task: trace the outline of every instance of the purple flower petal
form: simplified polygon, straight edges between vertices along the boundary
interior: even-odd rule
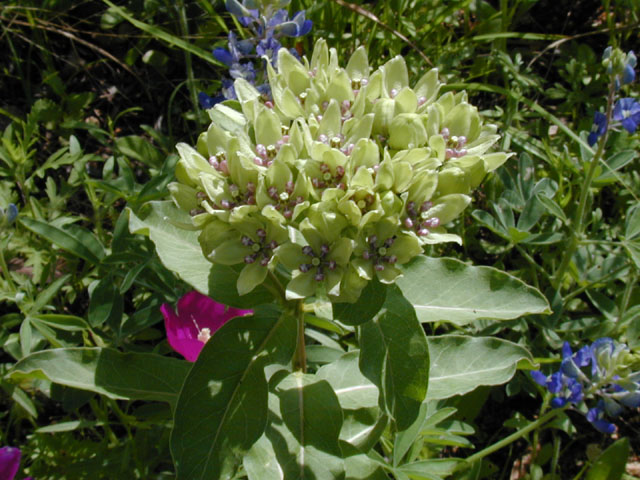
[[[624,69],[622,79],[622,84],[629,84],[633,82],[635,78],[635,73],[634,69],[631,65],[627,64]]]
[[[547,381],[547,377],[541,372],[539,371],[532,371],[530,372],[531,376],[535,382],[542,386],[546,386]]]
[[[629,133],[634,133],[640,123],[640,104],[632,98],[626,97],[617,101],[614,107],[613,116],[615,120],[620,121],[622,125]]]
[[[215,99],[211,97],[204,92],[199,92],[198,95],[198,100],[201,108],[206,109],[212,108],[216,103]]]
[[[232,65],[234,60],[233,55],[227,50],[220,47],[216,47],[212,52],[215,59],[224,64],[228,66]]]
[[[568,401],[566,398],[560,397],[554,397],[551,401],[551,406],[554,408],[560,408],[566,405]]]
[[[244,310],[225,306],[196,291],[192,291],[184,295],[178,302],[176,314],[169,304],[161,305],[161,311],[164,316],[168,342],[174,350],[184,356],[187,361],[195,362],[206,341],[225,323],[233,317],[251,314],[253,310]]]
[[[547,387],[550,392],[555,394],[560,393],[564,386],[563,376],[562,372],[556,372],[549,376],[547,383]]]
[[[2,447],[0,450],[0,479],[5,480],[13,480],[19,468],[21,456],[21,453],[19,449],[14,447]]]

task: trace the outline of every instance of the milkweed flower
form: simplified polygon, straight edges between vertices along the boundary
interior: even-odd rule
[[[253,310],[246,310],[229,307],[223,304],[216,302],[210,298],[196,291],[191,291],[179,299],[176,313],[169,304],[162,304],[161,309],[164,319],[168,342],[172,348],[190,362],[195,362],[200,352],[211,336],[228,321],[234,317],[252,314]]]
[[[623,413],[625,407],[635,408],[640,406],[640,372],[634,370],[637,360],[625,344],[618,343],[609,338],[605,337],[596,340],[590,345],[573,352],[568,342],[564,342],[560,369],[548,376],[539,371],[532,371],[531,375],[535,382],[545,387],[554,396],[550,403],[555,409],[569,405],[583,411],[588,421],[599,431],[605,433],[613,433],[616,429],[615,425],[607,420],[606,417],[616,417]],[[596,405],[590,408],[586,404],[596,401]]]
[[[471,201],[471,192],[479,186],[486,174],[503,164],[511,154],[489,151],[499,138],[496,125],[484,124],[476,108],[469,103],[465,92],[439,94],[441,85],[436,68],[428,71],[411,87],[406,61],[399,55],[375,70],[370,66],[365,48],[357,48],[343,69],[339,65],[337,53],[321,38],[316,44],[311,59],[301,58],[282,48],[274,66],[266,62],[271,99],[267,101],[259,89],[242,77],[234,82],[237,104],[218,104],[208,111],[212,122],[207,131],[201,134],[196,145],[177,144],[180,159],[176,168],[176,181],[168,186],[175,204],[190,215],[194,228],[201,230],[199,241],[205,256],[214,263],[243,266],[237,282],[237,292],[244,295],[275,274],[287,282],[285,292],[287,300],[317,296],[340,302],[356,302],[367,283],[375,279],[390,285],[401,273],[400,267],[422,252],[426,245],[462,240],[447,231],[446,225],[459,216]]]
[[[0,479],[5,480],[13,480],[15,477],[19,469],[21,457],[21,452],[19,448],[18,448],[8,446],[0,448]],[[29,477],[24,480],[33,480]]]

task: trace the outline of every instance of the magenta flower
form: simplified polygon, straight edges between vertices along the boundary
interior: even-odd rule
[[[0,450],[0,480],[13,480],[19,468],[21,456],[20,449],[13,447],[2,447]],[[29,476],[26,480],[32,480]]]
[[[254,311],[234,308],[217,302],[195,290],[186,294],[177,303],[177,315],[169,304],[161,305],[161,311],[164,316],[168,342],[172,348],[190,362],[195,362],[204,345],[215,332],[231,318],[250,314]]]

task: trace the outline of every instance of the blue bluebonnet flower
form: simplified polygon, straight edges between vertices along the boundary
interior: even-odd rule
[[[589,409],[586,415],[587,420],[599,431],[606,434],[610,434],[614,433],[618,428],[612,423],[603,418],[604,416],[604,402],[599,402],[597,406],[593,408]]]
[[[255,86],[266,98],[270,98],[270,90],[267,79],[265,58],[273,67],[277,69],[277,57],[282,45],[279,39],[283,37],[299,37],[307,34],[312,29],[312,22],[306,19],[304,11],[299,11],[291,19],[284,7],[289,4],[289,0],[266,0],[261,1],[253,0],[227,0],[225,5],[228,11],[236,17],[240,23],[252,33],[251,37],[243,40],[238,40],[234,32],[229,32],[227,48],[217,47],[212,51],[214,58],[228,67],[230,78],[223,79],[223,86],[221,96],[211,97],[205,94],[199,96],[199,102],[202,108],[210,108],[217,103],[226,99],[237,99],[233,85],[233,81],[242,78]]]
[[[613,119],[621,122],[622,126],[630,133],[634,133],[640,123],[640,104],[632,98],[626,97],[618,100],[614,106]]]
[[[625,406],[634,408],[640,406],[640,372],[632,372],[628,364],[632,357],[627,346],[616,342],[606,337],[595,340],[590,346],[584,346],[574,353],[568,342],[564,342],[560,369],[548,376],[538,371],[530,372],[534,381],[548,389],[554,396],[550,403],[555,409],[569,405],[586,412],[586,418],[596,429],[604,433],[613,433],[616,429],[615,425],[606,420],[605,416],[616,417],[623,413]],[[596,400],[596,406],[588,409],[586,402]]]
[[[607,120],[606,115],[600,112],[595,112],[593,124],[591,130],[588,136],[588,142],[590,146],[595,145],[600,137],[606,132],[607,128]]]
[[[4,209],[0,208],[0,226],[8,226],[12,224],[16,219],[18,215],[18,210],[16,205],[12,203],[8,203],[10,204]]]
[[[637,63],[637,59],[633,51],[630,51],[626,54],[617,48],[607,47],[604,52],[603,57],[603,63],[606,67],[609,74],[612,75],[614,82],[616,91],[621,87],[619,86],[632,83],[635,79],[635,67]]]

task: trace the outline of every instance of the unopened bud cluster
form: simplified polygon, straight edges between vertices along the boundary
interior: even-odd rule
[[[385,283],[392,283],[400,273],[399,267],[421,253],[424,245],[460,240],[446,231],[445,225],[457,217],[470,202],[469,193],[479,185],[485,175],[507,161],[508,153],[486,153],[498,138],[495,125],[483,125],[476,108],[468,103],[465,92],[438,94],[441,86],[435,68],[424,74],[413,88],[409,86],[408,71],[402,56],[395,57],[376,70],[371,70],[364,48],[357,48],[344,69],[339,66],[336,52],[319,39],[310,60],[297,58],[282,48],[279,52],[276,70],[266,63],[273,100],[267,101],[253,85],[239,78],[234,85],[238,101],[220,104],[209,110],[212,124],[200,137],[196,147],[179,144],[180,159],[176,172],[177,182],[169,186],[177,206],[190,213],[195,226],[201,230],[200,243],[209,260],[226,265],[245,264],[238,281],[238,292],[244,294],[258,286],[279,263],[292,274],[286,288],[288,299],[324,294],[337,301],[356,301],[367,282],[375,277]]]

